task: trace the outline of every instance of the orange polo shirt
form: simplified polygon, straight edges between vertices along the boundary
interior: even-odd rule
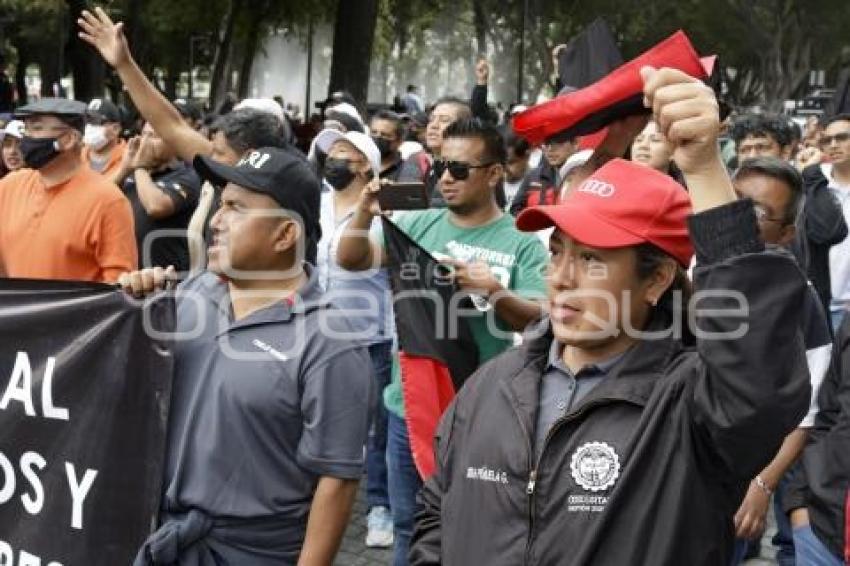
[[[119,170],[125,153],[127,149],[127,142],[120,138],[117,143],[110,153],[108,161],[105,167],[102,171],[96,172],[111,180],[113,175]],[[91,155],[90,148],[85,146],[82,151],[82,156],[86,164],[91,165]]]
[[[0,269],[7,277],[115,282],[122,272],[135,270],[138,263],[131,204],[115,185],[83,164],[71,179],[54,187],[46,188],[37,170],[23,169],[10,174],[0,180]]]

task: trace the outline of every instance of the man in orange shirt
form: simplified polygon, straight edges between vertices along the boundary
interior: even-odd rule
[[[106,98],[95,98],[90,101],[85,117],[86,121],[83,139],[84,146],[83,153],[84,160],[94,170],[119,186],[126,175],[122,170],[122,161],[127,149],[127,144],[120,136],[122,130],[120,109],[113,103]]]
[[[115,184],[90,169],[82,159],[80,147],[85,121],[86,106],[82,103],[63,99],[46,98],[17,110],[17,116],[26,123],[20,149],[27,167],[0,179],[0,274],[11,277],[115,282],[120,274],[137,268],[137,255],[132,214],[130,204]]]

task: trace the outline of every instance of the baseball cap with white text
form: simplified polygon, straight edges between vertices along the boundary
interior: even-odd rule
[[[554,226],[575,240],[585,245],[600,248],[617,248],[649,243],[659,248],[677,260],[680,265],[687,268],[694,253],[687,226],[687,219],[692,213],[690,198],[684,188],[670,177],[651,168],[621,159],[614,159],[599,169],[566,196],[560,204],[532,207],[525,210],[517,217],[517,228],[523,231],[537,231]]]

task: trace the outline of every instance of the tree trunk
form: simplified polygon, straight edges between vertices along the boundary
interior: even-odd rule
[[[218,48],[215,53],[213,69],[211,80],[209,104],[211,108],[217,108],[223,99],[229,87],[230,81],[229,77],[225,77],[229,64],[229,60],[232,53],[232,44],[235,25],[243,5],[243,0],[231,0],[230,5],[218,43]],[[225,85],[225,78],[228,78]]]
[[[329,87],[329,94],[339,90],[345,90],[351,93],[361,110],[365,109],[367,100],[372,48],[378,12],[378,0],[363,0],[359,2],[353,2],[349,0],[340,0],[336,16],[333,45],[333,51]]]
[[[15,74],[15,86],[17,93],[17,103],[20,105],[24,105],[28,103],[28,94],[26,84],[26,68],[32,61],[23,53],[28,53],[28,51],[21,50],[19,45],[15,45],[18,49],[19,59]]]
[[[262,17],[265,10],[257,10],[252,13],[251,20],[248,27],[248,33],[243,48],[241,66],[239,72],[239,79],[237,89],[237,93],[240,98],[247,98],[250,89],[253,63],[260,44],[260,39],[262,28]]]
[[[473,12],[475,32],[476,42],[476,57],[479,59],[487,57],[487,53],[486,40],[488,25],[485,9],[482,0],[473,0]]]
[[[54,51],[47,52],[42,50],[38,52],[36,61],[40,67],[41,87],[41,96],[46,97],[52,97],[56,96],[53,86],[60,83],[60,76],[58,66],[59,62]]]
[[[87,102],[93,98],[103,96],[105,72],[104,64],[94,51],[78,37],[76,20],[80,17],[82,10],[87,8],[85,0],[66,0],[69,12],[67,34],[68,40],[66,52],[73,77],[75,99]]]

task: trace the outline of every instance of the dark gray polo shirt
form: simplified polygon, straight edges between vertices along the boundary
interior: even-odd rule
[[[608,373],[619,360],[623,357],[624,353],[618,354],[597,364],[586,366],[574,375],[562,360],[563,345],[552,339],[547,366],[541,379],[535,441],[535,459],[539,458],[547,435],[556,421],[564,416],[588,394]]]
[[[177,341],[174,352],[175,364],[164,486],[163,510],[179,514],[195,507],[213,518],[259,519],[271,518],[288,525],[273,536],[260,536],[262,528],[254,526],[261,549],[267,539],[296,559],[305,533],[310,504],[320,475],[359,480],[363,470],[370,407],[375,399],[370,358],[364,345],[345,337],[353,332],[342,312],[324,302],[315,271],[308,266],[309,281],[294,301],[282,301],[235,322],[232,317],[227,284],[208,271],[188,280],[177,289],[177,330],[191,337]],[[250,523],[246,535],[252,539]]]

